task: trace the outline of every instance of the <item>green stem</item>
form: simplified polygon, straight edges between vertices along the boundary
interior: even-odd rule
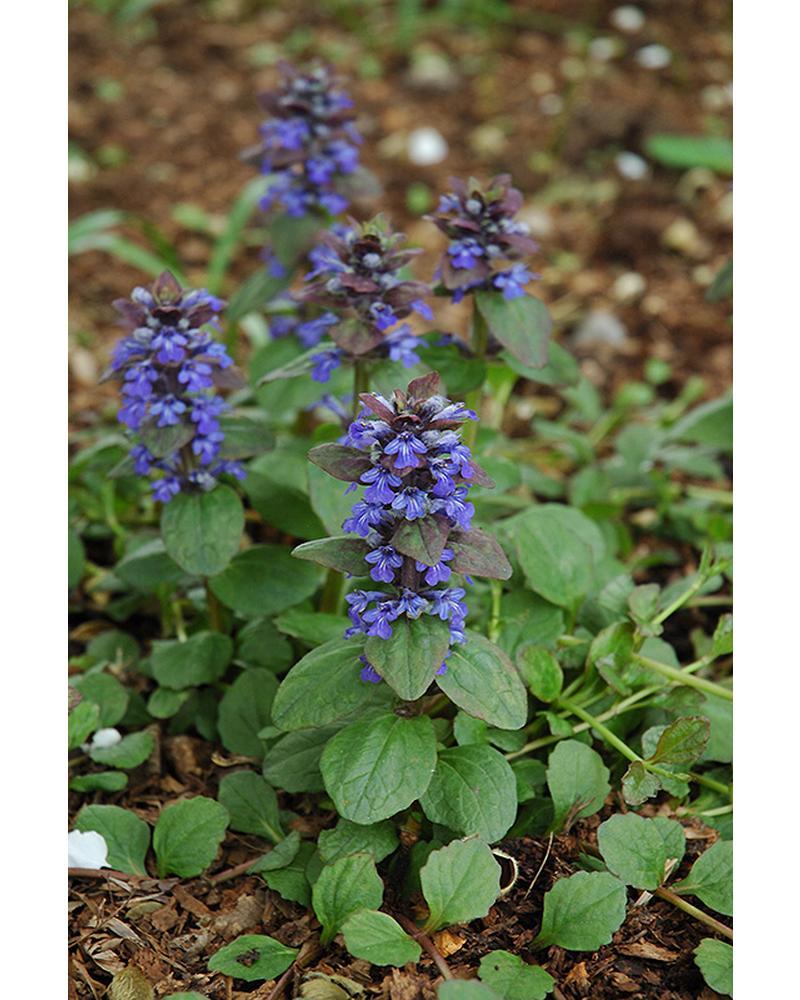
[[[687,673],[687,669],[677,669],[640,654],[632,654],[632,659],[641,665],[676,683],[693,688],[702,692],[731,701],[733,700],[733,691],[727,688],[701,677],[696,677],[691,674]]]
[[[691,599],[708,581],[712,574],[708,573],[704,573],[701,569],[697,574],[696,578],[690,586],[682,593],[665,609],[658,614],[653,620],[654,624],[660,624],[668,618]]]
[[[733,495],[732,491],[725,490],[709,487],[687,485],[685,489],[688,496],[700,499],[703,499],[718,503],[725,506],[733,506]]]
[[[206,579],[205,588],[209,627],[214,631],[226,633],[223,622],[222,606],[216,596],[211,589],[208,581]]]
[[[336,614],[340,613],[344,586],[344,577],[342,573],[333,569],[329,569],[327,574],[319,608],[320,612]]]
[[[496,580],[490,580],[491,598],[491,609],[490,618],[487,631],[487,636],[491,642],[496,642],[500,633],[501,603],[502,595],[502,584]]]
[[[186,633],[181,604],[179,598],[172,601],[172,610],[176,634],[180,641],[186,641]]]
[[[472,343],[473,356],[480,362],[485,360],[488,345],[489,331],[485,320],[473,302]],[[479,386],[467,393],[465,401],[468,408],[474,410],[480,418],[482,408],[483,392],[483,380]],[[465,444],[470,448],[474,446],[477,430],[477,421],[470,421],[464,429],[462,435]]]
[[[706,776],[689,770],[688,775],[690,779],[720,794],[732,799],[733,797],[733,787],[717,781]],[[704,815],[713,815],[713,812]]]
[[[352,407],[353,419],[355,419],[361,407],[360,394],[368,392],[370,383],[370,377],[368,363],[357,358],[354,363],[353,398]]]
[[[733,940],[733,933],[731,929],[688,902],[672,891],[663,887],[659,887],[653,892],[656,896],[669,902],[673,905],[728,939]]]

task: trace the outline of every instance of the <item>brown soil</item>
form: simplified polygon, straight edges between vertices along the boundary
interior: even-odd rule
[[[132,964],[143,971],[159,998],[177,990],[198,990],[214,1000],[270,997],[275,983],[246,984],[206,970],[209,956],[242,933],[269,934],[287,945],[300,948],[300,969],[292,971],[291,985],[298,988],[309,973],[348,977],[363,988],[364,995],[399,1000],[433,1000],[440,975],[425,951],[419,964],[394,971],[351,958],[338,939],[324,950],[319,943],[319,925],[311,912],[268,889],[259,877],[243,874],[244,868],[264,852],[263,840],[230,832],[216,861],[204,876],[191,880],[144,878],[100,873],[71,879],[70,911],[71,995],[77,998],[100,997],[114,973]],[[456,978],[473,978],[483,955],[500,948],[542,965],[555,978],[563,998],[682,1000],[716,996],[705,988],[691,953],[701,939],[714,933],[657,897],[637,906],[638,890],[629,890],[628,917],[610,944],[593,953],[569,952],[555,946],[541,952],[531,947],[540,925],[544,893],[560,878],[577,870],[578,854],[596,852],[595,830],[600,821],[619,807],[610,801],[602,813],[578,823],[570,833],[552,840],[524,838],[501,843],[498,847],[515,858],[519,867],[518,879],[483,919],[438,933],[433,940]],[[104,802],[123,805],[153,824],[163,803],[187,794],[215,795],[218,781],[233,766],[242,764],[196,737],[163,737],[150,762],[133,772],[128,790],[101,797]],[[293,825],[303,833],[314,834],[336,820],[332,813],[320,814],[306,797],[282,795],[282,805],[299,814]],[[685,877],[694,858],[718,836],[695,820],[687,829],[687,854],[674,877]],[[416,917],[415,904],[401,901],[395,880],[387,879],[385,910],[408,917]],[[642,814],[671,815],[666,805],[643,808]],[[75,809],[87,799],[73,795]]]

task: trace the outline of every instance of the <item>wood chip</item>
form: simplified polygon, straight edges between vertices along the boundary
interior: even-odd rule
[[[679,958],[679,954],[668,950],[657,945],[646,941],[623,944],[618,947],[619,953],[627,956],[662,962],[672,962]]]

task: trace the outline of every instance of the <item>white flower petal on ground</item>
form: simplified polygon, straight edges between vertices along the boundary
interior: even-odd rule
[[[423,166],[434,165],[441,162],[447,157],[449,150],[447,142],[438,130],[429,126],[424,126],[413,130],[408,137],[407,150],[409,160],[416,165]]]
[[[627,151],[618,154],[615,158],[615,164],[620,174],[627,179],[636,181],[644,179],[649,172],[649,167],[647,161],[637,154]]]
[[[610,16],[610,20],[614,27],[621,31],[632,33],[638,32],[645,24],[645,15],[640,9],[632,5],[623,5],[613,10]]]
[[[638,50],[635,56],[636,62],[644,68],[655,70],[666,68],[672,62],[672,53],[665,46],[658,44],[650,44]]]
[[[91,740],[90,749],[107,749],[115,745],[121,741],[122,736],[118,730],[114,728],[102,728],[95,732]]]
[[[73,830],[68,835],[68,864],[70,868],[100,869],[108,866],[108,848],[105,840],[102,835],[95,831],[85,831]]]

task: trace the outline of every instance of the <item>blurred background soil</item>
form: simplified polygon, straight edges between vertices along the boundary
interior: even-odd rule
[[[703,376],[709,396],[729,386],[731,369],[730,304],[706,302],[706,289],[730,253],[732,198],[730,178],[701,166],[682,170],[661,165],[646,153],[647,138],[657,133],[729,136],[731,72],[730,5],[724,0],[651,0],[627,9],[603,0],[404,0],[293,0],[80,0],[71,7],[70,110],[70,218],[103,208],[133,213],[119,231],[146,247],[143,228],[154,224],[177,249],[184,271],[202,285],[211,239],[186,223],[199,210],[216,229],[253,172],[238,154],[255,141],[262,114],[257,96],[275,81],[277,60],[326,59],[348,79],[364,138],[362,161],[380,178],[385,193],[355,213],[364,218],[381,209],[427,253],[417,262],[420,277],[430,278],[442,245],[438,232],[420,217],[435,204],[450,175],[487,177],[509,171],[527,199],[523,213],[542,249],[532,263],[541,276],[536,292],[550,304],[556,335],[582,358],[584,374],[609,391],[641,373],[647,357],[670,362],[676,387],[693,375]],[[70,332],[73,415],[81,425],[114,399],[114,388],[96,384],[116,335],[110,301],[151,278],[99,250],[71,256]],[[411,135],[416,128],[433,128],[447,145],[445,158],[431,166],[412,163]],[[259,266],[257,245],[238,255],[227,291]],[[464,330],[464,317],[437,303],[439,327]]]

